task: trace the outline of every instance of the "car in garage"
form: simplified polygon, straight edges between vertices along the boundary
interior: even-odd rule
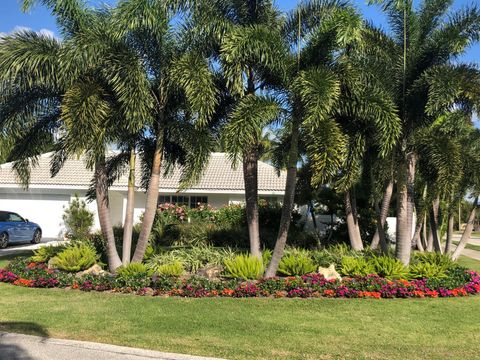
[[[29,242],[36,244],[40,242],[42,237],[42,231],[39,225],[21,217],[19,214],[7,211],[0,211],[0,248],[4,248],[8,246],[8,244],[14,243]]]

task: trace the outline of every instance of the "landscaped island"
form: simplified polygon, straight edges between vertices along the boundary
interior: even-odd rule
[[[377,255],[373,252],[355,252],[344,246],[334,246],[329,249],[319,250],[289,249],[279,265],[279,277],[263,278],[264,264],[268,262],[268,251],[264,251],[264,261],[229,249],[220,249],[206,246],[165,250],[142,263],[133,263],[120,268],[116,274],[105,272],[96,262],[99,257],[92,246],[87,243],[74,242],[73,244],[39,249],[33,257],[15,259],[0,271],[0,282],[10,283],[14,285],[35,288],[58,288],[129,293],[147,296],[214,297],[286,297],[395,298],[452,297],[473,295],[480,292],[480,276],[477,272],[464,268],[446,256],[438,254],[416,254],[411,265],[405,268],[398,260],[391,257]],[[329,268],[320,266],[338,260],[340,274],[335,271],[333,263]]]

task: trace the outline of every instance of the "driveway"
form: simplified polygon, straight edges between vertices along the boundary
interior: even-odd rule
[[[173,360],[219,360],[219,359],[153,351],[127,347],[89,342],[56,339],[52,338],[9,333],[0,333],[0,359],[11,360],[97,360],[101,359],[118,360],[142,360],[150,359]]]
[[[13,244],[4,249],[0,249],[0,257],[10,255],[14,255],[18,253],[19,254],[26,251],[33,250],[37,249],[43,246],[50,245],[55,245],[61,243],[66,243],[63,241],[59,241],[58,239],[52,238],[43,238],[41,242],[38,244],[25,243],[19,244]]]

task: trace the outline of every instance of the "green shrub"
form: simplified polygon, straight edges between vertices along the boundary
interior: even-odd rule
[[[94,265],[98,261],[99,257],[96,253],[94,248],[90,245],[85,243],[78,243],[68,247],[53,258],[51,262],[53,266],[61,270],[72,272],[76,272],[84,270],[89,268]]]
[[[375,273],[382,277],[392,280],[393,279],[403,279],[407,278],[408,274],[408,269],[397,259],[391,257],[383,256],[373,256],[368,262],[374,267]]]
[[[446,269],[444,266],[433,263],[429,263],[427,262],[423,263],[419,263],[410,265],[409,268],[409,277],[412,279],[421,279],[425,278],[430,279],[440,279],[446,277]]]
[[[65,208],[63,216],[63,220],[66,228],[68,237],[74,239],[80,239],[88,237],[89,234],[94,223],[94,213],[87,209],[85,201],[79,199],[77,195],[75,195],[75,198],[70,201],[68,207]]]
[[[414,252],[412,255],[412,264],[432,264],[437,265],[445,269],[456,266],[456,264],[449,255],[446,255],[435,252]]]
[[[298,276],[314,272],[317,268],[310,257],[303,255],[297,255],[291,254],[283,257],[279,264],[278,273],[288,276]]]
[[[371,264],[364,258],[357,258],[349,256],[345,256],[342,260],[341,264],[340,273],[346,276],[365,276],[370,274],[375,273],[375,270],[372,264]]]
[[[154,273],[158,275],[173,276],[180,276],[184,273],[184,269],[183,264],[179,261],[175,261],[175,262],[168,264],[160,265],[153,269]]]
[[[48,262],[49,260],[57,255],[63,251],[67,248],[67,245],[62,244],[60,245],[49,245],[41,247],[34,251],[34,255],[31,257],[31,261],[38,262]]]
[[[261,260],[253,256],[249,255],[239,255],[232,259],[227,259],[224,261],[225,271],[227,277],[244,279],[245,280],[252,280],[260,278],[264,272],[264,268],[263,264]]]
[[[133,263],[129,263],[128,265],[119,267],[116,272],[116,276],[121,279],[126,279],[134,277],[143,276],[149,276],[151,272],[149,270],[146,265],[142,264],[142,263],[135,262]]]

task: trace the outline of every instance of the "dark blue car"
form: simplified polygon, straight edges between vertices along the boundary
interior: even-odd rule
[[[42,233],[40,226],[23,218],[16,213],[5,211],[0,211],[0,248],[5,248],[10,243],[29,242],[36,244],[41,241]]]

